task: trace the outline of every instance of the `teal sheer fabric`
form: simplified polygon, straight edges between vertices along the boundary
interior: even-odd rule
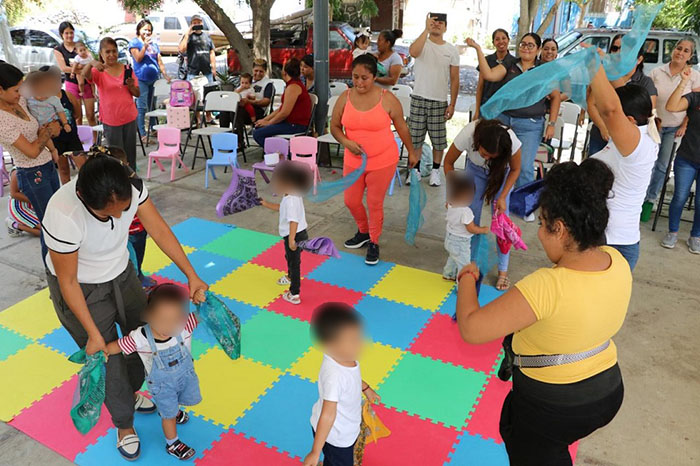
[[[426,204],[427,198],[425,190],[419,179],[417,170],[410,169],[410,178],[411,182],[409,196],[409,211],[407,217],[405,240],[409,245],[415,245],[415,237],[418,231],[424,222],[423,210]]]
[[[365,171],[367,160],[367,156],[364,152],[362,155],[362,163],[359,167],[338,180],[329,182],[322,182],[316,186],[316,194],[311,193],[305,197],[312,202],[322,202],[331,198],[344,191],[355,183]]]
[[[100,352],[88,356],[83,348],[69,357],[69,361],[83,365],[79,373],[79,382],[74,395],[73,405],[70,411],[70,416],[76,429],[82,434],[86,434],[97,424],[105,398],[105,383],[106,371],[104,354]]]
[[[223,301],[211,293],[206,293],[206,300],[202,303],[197,305],[197,310],[198,316],[218,342],[224,351],[230,358],[234,360],[239,358],[241,353],[241,327],[239,318],[233,313]]]
[[[565,56],[533,68],[505,84],[482,106],[480,112],[483,118],[491,120],[507,110],[527,107],[537,102],[555,90],[559,90],[567,95],[576,103],[586,108],[586,90],[600,66],[601,59],[596,49],[591,47]],[[621,49],[619,53],[607,55],[601,60],[608,79],[615,80],[625,75],[635,67],[639,49],[643,46],[653,21],[663,4],[636,5],[632,28],[622,39]]]

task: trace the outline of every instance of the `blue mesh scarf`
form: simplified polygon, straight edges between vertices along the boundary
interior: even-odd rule
[[[595,48],[590,47],[536,67],[511,80],[498,90],[481,108],[481,115],[487,119],[493,119],[506,110],[527,107],[537,102],[555,90],[565,93],[578,105],[586,108],[586,89],[602,62]],[[644,43],[652,23],[663,4],[654,5],[636,5],[632,29],[623,37],[620,53],[606,55],[602,63],[609,80],[615,80],[625,75],[636,65],[637,53]]]
[[[327,200],[346,190],[356,182],[364,172],[367,164],[367,155],[362,152],[362,163],[359,167],[338,180],[329,182],[322,182],[316,186],[316,194],[311,193],[305,197],[312,202],[322,202]]]
[[[415,237],[418,231],[424,222],[424,218],[422,212],[425,206],[427,197],[425,190],[419,179],[417,170],[411,168],[410,173],[410,178],[411,182],[409,196],[409,209],[407,217],[405,240],[409,245],[415,245]]]

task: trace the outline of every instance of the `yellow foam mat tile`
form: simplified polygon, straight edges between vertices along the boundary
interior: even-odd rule
[[[59,327],[60,325],[51,301],[48,288],[46,288],[33,295],[0,312],[0,324],[8,328],[25,336],[36,340],[41,338]]]
[[[375,342],[367,342],[364,347],[361,356],[360,363],[362,378],[370,385],[376,387],[381,384],[386,377],[391,371],[403,354],[401,350],[390,346]],[[305,354],[298,359],[289,369],[289,373],[306,379],[316,384],[323,357],[322,351],[315,347],[311,347]]]
[[[4,381],[0,386],[0,420],[7,423],[15,416],[51,391],[80,370],[81,365],[72,363],[63,355],[38,344],[34,343],[21,350],[0,363],[0,380]]]
[[[315,347],[311,347],[307,352],[294,362],[289,369],[289,373],[306,379],[314,383],[317,382],[319,372],[323,357],[323,353]]]
[[[147,240],[144,258],[142,265],[142,271],[147,274],[152,274],[171,264],[172,260],[163,252],[160,249],[150,237]],[[189,246],[181,245],[186,254],[189,254],[196,249]]]
[[[265,307],[286,289],[275,284],[281,275],[280,271],[271,269],[250,263],[246,263],[210,287],[212,291],[229,298],[238,300],[245,303],[260,307]]]
[[[279,377],[282,372],[276,369],[262,365],[242,357],[236,360],[232,360],[219,348],[212,348],[195,362],[195,368],[199,378],[202,395],[202,402],[191,408],[194,413],[223,426],[227,427],[235,423],[266,391]]]
[[[401,358],[404,352],[397,348],[376,342],[366,344],[363,350],[360,361],[361,372],[363,380],[375,388],[381,384]]]
[[[440,274],[397,265],[389,272],[370,290],[368,294],[381,298],[413,306],[436,311],[449,294],[455,283],[443,280]]]

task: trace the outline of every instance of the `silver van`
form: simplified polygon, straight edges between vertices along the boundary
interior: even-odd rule
[[[673,30],[650,30],[644,46],[644,74],[649,74],[652,69],[670,62],[672,52],[677,42],[683,37],[690,36],[694,38],[696,44],[695,51],[690,61],[694,69],[700,71],[698,64],[698,49],[700,45],[700,40],[695,33]],[[615,35],[628,33],[630,29],[614,28],[578,28],[556,38],[559,48],[559,56],[563,56],[581,49],[580,44],[585,43],[599,48],[607,52]]]

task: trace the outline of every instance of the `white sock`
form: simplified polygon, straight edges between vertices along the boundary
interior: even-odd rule
[[[172,439],[168,439],[166,438],[167,445],[170,446],[175,443],[175,442],[179,440],[179,438],[177,435],[176,437]]]

